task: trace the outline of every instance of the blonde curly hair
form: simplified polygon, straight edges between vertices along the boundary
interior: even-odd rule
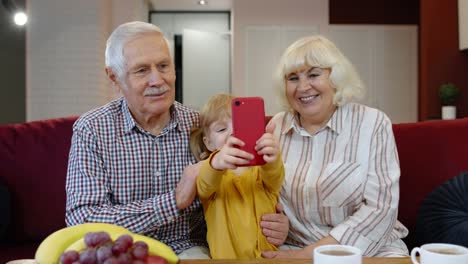
[[[345,104],[353,99],[359,99],[363,97],[365,92],[365,87],[353,65],[351,63],[329,39],[319,35],[314,35],[299,39],[290,45],[284,52],[277,66],[274,76],[274,83],[284,105],[290,108],[286,95],[286,79],[289,74],[295,72],[300,69],[306,67],[328,68],[331,70],[329,79],[332,87],[336,90],[333,101],[335,105],[340,106]]]

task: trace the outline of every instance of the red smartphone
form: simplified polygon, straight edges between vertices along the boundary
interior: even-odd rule
[[[250,163],[242,166],[256,166],[265,164],[264,158],[256,153],[255,148],[256,142],[265,132],[265,117],[264,102],[261,97],[238,97],[233,99],[231,104],[232,110],[232,114],[233,136],[243,141],[245,145],[239,148],[254,155],[255,157]]]

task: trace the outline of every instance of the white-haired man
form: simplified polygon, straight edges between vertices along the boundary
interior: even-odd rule
[[[124,226],[133,232],[143,234],[157,239],[169,245],[180,257],[201,258],[210,257],[206,248],[206,230],[200,202],[196,198],[196,177],[200,167],[192,164],[196,162],[189,148],[189,138],[192,127],[198,125],[198,112],[188,108],[175,101],[175,71],[173,60],[167,40],[157,26],[143,22],[128,22],[116,28],[107,41],[106,54],[106,71],[109,81],[124,95],[120,98],[81,116],[74,125],[66,183],[67,200],[66,213],[66,225],[74,225],[86,222],[106,222]],[[284,242],[288,227],[287,218],[280,214],[272,214],[263,222],[265,235],[278,244]]]

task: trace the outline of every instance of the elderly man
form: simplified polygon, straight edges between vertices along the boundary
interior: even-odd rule
[[[195,179],[200,166],[189,165],[196,162],[188,146],[191,128],[198,125],[198,113],[175,101],[175,73],[173,61],[167,40],[157,26],[142,22],[130,22],[120,26],[112,33],[107,42],[106,53],[106,73],[111,82],[121,93],[123,97],[85,114],[78,119],[73,128],[72,146],[70,152],[66,186],[67,197],[66,220],[67,226],[87,222],[106,222],[123,226],[134,232],[149,236],[168,244],[180,257],[203,258],[209,257],[206,248],[206,230],[200,202],[195,198],[196,192]],[[265,215],[262,223],[264,233],[272,243],[282,244],[287,234],[288,225],[287,218],[280,214]]]

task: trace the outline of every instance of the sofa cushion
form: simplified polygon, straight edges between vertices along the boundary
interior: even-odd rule
[[[52,232],[65,226],[65,184],[68,156],[71,142],[72,126],[77,117],[69,117],[0,126],[0,179],[6,184],[11,196],[12,212],[11,223],[6,235],[9,242],[28,241],[39,241]]]
[[[418,244],[435,243],[451,243],[468,247],[468,172],[465,172],[440,185],[425,198],[419,210],[416,226],[416,235]]]
[[[0,241],[2,241],[9,224],[10,220],[11,205],[10,196],[9,192],[6,186],[0,182]]]
[[[17,243],[8,242],[8,243],[0,244],[0,263],[7,263],[8,261],[22,259],[34,259],[35,253],[36,250],[39,245],[39,243],[38,242],[34,243],[26,243],[28,242]]]
[[[415,236],[414,232],[416,224],[417,211],[421,203],[428,193],[438,186],[452,177],[468,170],[468,118],[452,120],[438,120],[404,124],[397,124],[393,126],[399,157],[401,170],[400,185],[400,198],[398,219],[411,231],[405,241],[410,249],[416,245]]]

